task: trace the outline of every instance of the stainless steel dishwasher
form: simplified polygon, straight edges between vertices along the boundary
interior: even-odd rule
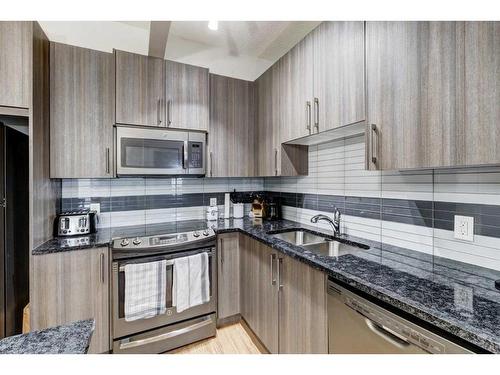
[[[402,354],[423,353],[442,354],[446,353],[461,354],[472,352],[389,311],[347,290],[329,279],[328,288],[329,352],[335,354]]]

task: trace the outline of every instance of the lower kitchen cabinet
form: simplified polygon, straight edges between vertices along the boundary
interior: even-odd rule
[[[309,353],[328,353],[328,330],[326,277],[324,273],[288,256],[280,255],[278,258],[280,291],[279,300],[279,352],[292,354]]]
[[[241,287],[241,314],[248,325],[270,353],[279,353],[279,343],[278,330],[279,326],[278,313],[278,292],[275,267],[277,256],[276,252],[269,247],[243,234],[240,243]]]
[[[303,263],[286,256],[247,236],[242,236],[240,243],[241,277],[241,315],[265,347],[272,353],[328,353],[328,348],[327,304],[326,293],[326,278],[325,274]]]
[[[88,353],[102,353],[110,350],[109,320],[109,251],[107,247],[84,250],[80,250],[33,256],[32,260],[31,291],[30,296],[31,330],[38,330],[80,320],[92,318],[95,320],[95,328]]]
[[[225,319],[237,316],[240,312],[240,267],[239,244],[239,233],[218,234],[217,250],[218,266],[218,321],[221,322]]]

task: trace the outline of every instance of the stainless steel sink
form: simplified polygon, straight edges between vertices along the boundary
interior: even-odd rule
[[[316,235],[306,231],[296,230],[285,232],[270,235],[273,237],[280,239],[295,245],[302,246],[307,244],[320,243],[325,241],[329,238],[325,237]]]
[[[361,251],[370,249],[368,248],[370,247],[362,244],[352,245],[334,240],[317,243],[308,244],[301,246],[305,249],[312,252],[322,256],[336,257],[347,254],[352,254]]]

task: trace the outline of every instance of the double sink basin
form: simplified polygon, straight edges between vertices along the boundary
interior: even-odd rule
[[[285,231],[280,231],[279,233],[269,232],[267,233],[273,237],[303,248],[308,251],[315,253],[322,256],[335,257],[347,254],[352,254],[363,250],[367,250],[371,247],[360,243],[349,241],[344,239],[325,236],[321,236],[303,229],[292,229]]]

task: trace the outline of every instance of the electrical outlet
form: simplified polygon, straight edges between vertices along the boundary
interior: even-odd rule
[[[217,204],[217,198],[210,198],[210,206],[216,206]]]
[[[455,306],[459,309],[471,312],[473,311],[473,288],[469,287],[460,284],[454,283],[454,300]]]
[[[90,206],[90,211],[95,211],[98,216],[100,213],[100,203],[91,203]]]
[[[454,238],[469,241],[473,241],[474,231],[474,218],[468,216],[454,215]]]

